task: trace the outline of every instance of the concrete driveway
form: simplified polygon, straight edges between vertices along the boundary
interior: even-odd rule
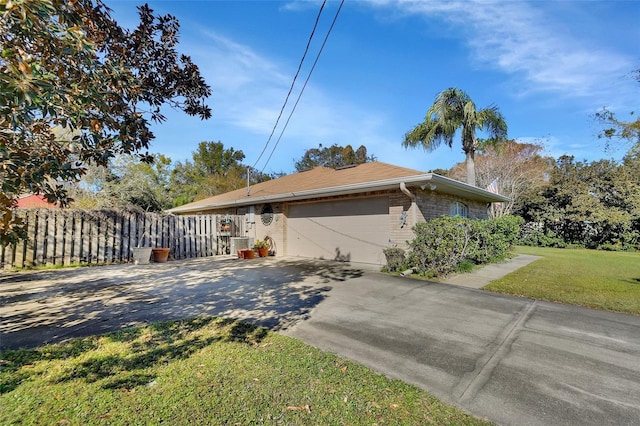
[[[193,317],[201,315],[222,316],[244,320],[276,330],[280,330],[308,317],[309,312],[328,294],[334,283],[361,276],[365,272],[360,268],[338,263],[288,260],[269,258],[242,261],[231,257],[217,257],[144,265],[127,264],[96,267],[0,274],[0,350],[57,342],[69,337],[98,334],[156,321]]]
[[[206,315],[226,316],[243,319],[275,329],[313,345],[367,365],[387,375],[413,383],[473,414],[504,424],[523,425],[606,425],[640,424],[640,317],[604,312],[493,294],[474,289],[387,276],[363,266],[269,258],[246,261],[209,258],[162,264],[99,267],[0,275],[0,349],[33,346],[74,336],[94,334],[154,321]]]
[[[334,286],[329,295],[312,313],[310,320],[298,323],[284,333],[310,344],[359,362],[385,374],[415,384],[439,397],[476,415],[507,425],[640,425],[640,317],[599,311],[500,295],[474,289],[375,274],[366,274]]]

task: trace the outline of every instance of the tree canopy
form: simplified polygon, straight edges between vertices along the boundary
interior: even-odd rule
[[[12,208],[21,193],[42,194],[51,202],[67,205],[69,201],[66,182],[78,181],[85,172],[87,165],[107,165],[116,154],[137,154],[148,161],[152,158],[145,152],[154,136],[150,129],[150,121],[161,122],[165,120],[160,107],[167,105],[203,119],[211,117],[211,110],[204,102],[212,92],[189,57],[177,52],[179,22],[173,15],[155,16],[147,5],[139,7],[139,24],[133,31],[122,28],[111,18],[108,8],[99,0],[25,0],[0,3],[0,44],[2,48],[0,59],[0,178],[2,186],[0,194],[0,244],[6,244],[24,236],[22,224],[12,214]]]
[[[467,183],[476,186],[475,163],[474,159],[478,144],[475,131],[483,130],[490,134],[489,143],[498,144],[506,141],[507,131],[507,124],[504,118],[496,106],[490,106],[477,111],[475,104],[466,92],[456,88],[448,88],[438,94],[433,104],[427,112],[424,121],[405,134],[403,147],[421,147],[428,151],[436,149],[443,143],[452,148],[453,139],[457,131],[461,129],[462,149],[466,156],[467,176]]]
[[[322,166],[332,168],[338,168],[356,164],[360,164],[368,162],[375,161],[375,155],[367,155],[367,149],[363,144],[354,151],[351,145],[341,146],[334,144],[328,147],[323,147],[321,143],[317,148],[312,148],[307,150],[301,159],[295,161],[295,167],[297,172],[308,170],[318,166]]]
[[[640,166],[640,158],[637,151],[631,150],[621,164],[612,160],[600,160],[591,162],[575,161],[573,156],[560,156],[550,170],[548,182],[533,193],[529,194],[527,198],[515,212],[533,226],[529,236],[535,236],[539,245],[558,245],[575,244],[592,248],[621,249],[636,249],[640,247],[640,176],[637,172]]]
[[[171,174],[171,159],[161,154],[154,154],[152,163],[141,161],[138,157],[130,155],[118,155],[110,161],[108,167],[92,165],[87,167],[87,171],[79,184],[70,186],[69,192],[74,200],[73,206],[83,208],[130,208],[137,207],[145,211],[157,212],[172,207],[172,201],[170,193],[169,181]]]
[[[495,204],[489,213],[495,217],[510,215],[515,211],[520,209],[528,194],[536,191],[546,183],[545,179],[553,166],[554,158],[542,156],[543,146],[539,144],[520,143],[510,140],[499,146],[485,145],[475,159],[475,165],[478,187],[485,188],[495,182],[499,194],[510,198],[509,202]],[[467,171],[464,163],[458,163],[445,175],[458,180],[465,180]]]
[[[203,141],[199,143],[198,148],[192,152],[192,160],[177,163],[173,169],[169,183],[170,192],[173,199],[173,205],[178,206],[196,200],[216,195],[244,187],[247,183],[247,173],[249,173],[249,182],[253,184],[272,179],[270,175],[262,173],[252,168],[248,168],[242,162],[245,157],[243,151],[232,148],[225,148],[222,142]]]
[[[597,137],[606,139],[608,144],[615,139],[628,141],[636,145],[640,145],[640,117],[633,111],[630,112],[631,119],[627,121],[619,119],[616,113],[606,108],[595,113],[595,119],[604,127]],[[640,69],[635,71],[635,78],[640,84]],[[634,121],[632,117],[636,117]]]

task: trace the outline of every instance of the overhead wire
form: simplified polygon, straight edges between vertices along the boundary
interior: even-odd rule
[[[290,113],[274,146],[266,162],[261,171],[262,174],[265,169],[276,149],[300,100],[302,95],[313,72],[333,28],[344,3],[344,0],[342,0],[337,10],[333,20],[329,28],[312,66],[302,88]]]
[[[281,109],[273,128],[269,137],[259,156],[252,167],[253,169],[260,160],[265,152],[275,132],[294,87],[298,76],[301,70],[302,66],[307,54],[316,30],[323,10],[327,0],[324,0],[317,15],[313,28],[308,40],[305,50],[298,66],[298,68],[292,82]]]

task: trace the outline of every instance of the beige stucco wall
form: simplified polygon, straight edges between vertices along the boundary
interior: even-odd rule
[[[276,243],[276,256],[281,256],[284,252],[284,233],[286,221],[284,219],[283,209],[284,207],[282,203],[271,203],[273,211],[273,218],[270,224],[264,225],[261,219],[261,212],[264,204],[259,204],[255,206],[255,223],[249,224],[246,230],[246,235],[256,240],[261,240],[268,236]]]

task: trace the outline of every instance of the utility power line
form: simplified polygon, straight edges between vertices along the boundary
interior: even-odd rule
[[[268,146],[278,125],[289,98],[293,90],[295,83],[300,72],[316,30],[324,7],[326,3],[326,0],[324,0],[317,15],[314,26],[311,33],[309,38],[304,52],[293,80],[279,114],[269,137],[262,151],[257,159],[254,164],[252,168],[254,168],[262,157]]]
[[[291,111],[275,144],[266,162],[261,171],[261,174],[265,169],[276,149],[298,104],[310,78],[313,72],[323,50],[330,34],[334,26],[342,7],[344,3],[344,0],[341,0],[340,5],[329,28],[319,51],[311,68],[303,86]]]

